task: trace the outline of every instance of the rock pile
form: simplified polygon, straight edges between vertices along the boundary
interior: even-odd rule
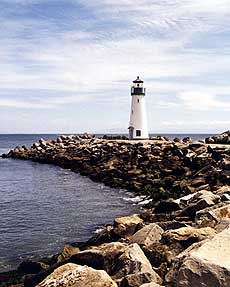
[[[230,287],[230,158],[230,150],[225,146],[212,146],[202,143],[191,143],[190,140],[169,142],[166,138],[142,142],[133,142],[122,140],[113,140],[97,139],[88,135],[82,137],[74,136],[61,136],[57,140],[47,141],[42,139],[30,147],[18,147],[3,156],[15,158],[55,164],[66,167],[89,177],[93,180],[103,182],[107,185],[126,188],[146,195],[153,200],[148,209],[138,214],[114,219],[113,224],[105,226],[101,232],[86,242],[67,244],[60,253],[37,261],[28,261],[21,263],[17,270],[6,273],[0,274],[0,286],[35,287],[87,286],[102,287],[164,287],[195,287],[199,286],[210,287]]]
[[[227,131],[221,134],[206,138],[205,141],[206,143],[211,144],[230,144],[230,131]]]
[[[50,258],[43,258],[39,262],[31,261],[23,262],[14,273],[10,272],[11,284],[14,277],[16,283],[22,283],[17,286],[33,287],[88,286],[135,287],[146,286],[185,287],[201,286],[230,287],[230,245],[230,201],[222,195],[230,195],[230,188],[226,186],[214,192],[203,190],[176,200],[168,200],[160,202],[155,208],[146,210],[139,214],[114,219],[114,224],[106,226],[100,233],[83,243],[75,243],[66,245],[61,253],[55,255]],[[168,204],[168,210],[172,207],[172,203],[177,206],[176,210],[164,212]],[[10,286],[9,279],[5,278],[5,284],[0,286]],[[188,210],[192,210],[191,214]]]
[[[165,139],[140,142],[121,140],[109,140],[93,138],[88,135],[83,137],[75,136],[62,136],[54,140],[47,141],[40,139],[38,143],[34,143],[31,147],[17,147],[2,157],[9,157],[54,164],[71,169],[76,172],[89,177],[95,181],[102,182],[106,185],[125,189],[146,195],[155,202],[161,199],[175,198],[204,189],[209,190],[216,190],[222,186],[230,184],[229,172],[230,168],[230,152],[228,148],[224,146],[216,146],[212,147],[203,143],[191,143],[190,141],[180,142],[172,142]]]

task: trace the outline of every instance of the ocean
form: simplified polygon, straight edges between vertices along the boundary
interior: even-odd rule
[[[63,246],[67,242],[78,242],[86,240],[105,224],[111,223],[115,217],[127,215],[140,211],[141,205],[133,194],[124,190],[114,189],[107,187],[102,184],[93,182],[87,178],[65,169],[55,166],[27,161],[0,158],[0,273],[17,267],[19,263],[26,259],[37,258],[54,254],[60,252]],[[55,138],[59,135],[53,135],[37,134],[35,135],[0,135],[0,154],[5,153],[16,146],[20,146],[25,145],[29,146],[41,138],[48,139]],[[171,135],[167,135],[171,139],[177,136],[181,138],[189,136],[195,140],[202,139],[210,135]]]

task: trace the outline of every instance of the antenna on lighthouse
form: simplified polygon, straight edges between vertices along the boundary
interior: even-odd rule
[[[130,119],[129,126],[129,138],[130,140],[135,139],[140,139],[140,140],[149,138],[147,120],[147,118],[145,100],[145,93],[146,89],[143,87],[144,81],[139,78],[141,77],[137,76],[137,79],[133,81],[133,84],[131,88],[131,94],[132,98],[131,105]]]

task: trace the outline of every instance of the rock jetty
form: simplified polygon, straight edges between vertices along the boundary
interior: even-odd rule
[[[227,131],[221,134],[206,138],[205,141],[206,143],[211,144],[228,144],[229,146],[230,142],[230,131]]]
[[[210,287],[230,287],[230,147],[219,145],[212,145],[199,142],[193,143],[190,139],[170,141],[164,138],[138,142],[110,139],[97,139],[85,134],[85,137],[69,136],[63,136],[51,141],[41,140],[30,148],[24,147],[18,147],[3,156],[21,159],[56,164],[88,176],[93,180],[103,182],[111,186],[122,187],[146,195],[151,201],[147,208],[139,214],[116,218],[112,224],[105,226],[101,232],[86,242],[66,244],[61,252],[52,256],[38,260],[29,260],[21,263],[17,270],[0,274],[0,286],[35,287],[84,287],[155,287],[159,286],[172,287],[195,287],[199,286]]]
[[[90,178],[94,181],[101,182],[108,186],[122,188],[148,196],[154,203],[161,199],[176,198],[204,189],[209,190],[217,190],[219,187],[230,184],[229,174],[230,162],[230,154],[229,150],[226,146],[210,145],[200,142],[193,143],[187,138],[182,141],[178,139],[172,142],[162,137],[147,141],[136,141],[99,139],[86,134],[82,137],[76,136],[61,136],[54,140],[45,140],[41,139],[30,147],[17,147],[2,157],[9,157],[18,159],[31,160],[43,163],[55,164],[72,170]]]

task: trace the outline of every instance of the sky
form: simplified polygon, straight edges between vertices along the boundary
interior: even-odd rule
[[[79,133],[87,131],[96,133],[127,132],[131,102],[130,89],[133,80],[139,75],[145,82],[149,129],[152,133],[219,133],[230,128],[230,0],[222,0],[109,0],[0,0],[0,133]]]

